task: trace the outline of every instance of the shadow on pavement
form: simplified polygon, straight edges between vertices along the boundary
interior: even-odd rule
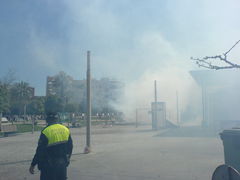
[[[31,160],[29,159],[27,160],[14,161],[10,162],[0,162],[0,166],[10,165],[15,164],[19,164],[20,162],[20,164],[24,163],[28,163],[32,161],[32,158]],[[72,154],[72,156],[80,155],[84,155],[86,153],[76,153]],[[71,160],[72,162],[72,159]]]
[[[137,133],[143,133],[156,132],[154,130],[150,129],[144,129],[142,130],[136,130]]]
[[[186,127],[181,127],[177,128],[167,129],[164,131],[160,132],[156,135],[153,137],[197,137],[219,137],[219,135],[220,131],[217,131],[213,129],[205,128],[198,126],[190,126]]]

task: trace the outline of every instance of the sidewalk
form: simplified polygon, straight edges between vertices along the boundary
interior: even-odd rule
[[[88,154],[82,154],[85,144],[85,137],[84,133],[85,129],[71,129],[74,143],[74,150],[71,163],[68,169],[68,176],[69,180],[158,180],[206,180],[211,179],[212,173],[217,166],[223,162],[223,149],[221,140],[217,137],[163,137],[157,136],[160,132],[151,131],[149,127],[139,127],[141,128],[115,126],[106,128],[98,127],[93,127],[92,132],[92,153]],[[35,150],[39,133],[32,135],[29,133],[12,137],[0,139],[0,154],[1,158],[0,163],[0,168],[1,180],[35,180],[39,179],[39,171],[34,175],[28,174],[28,169],[30,162]]]

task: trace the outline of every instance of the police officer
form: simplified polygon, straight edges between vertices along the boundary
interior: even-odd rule
[[[35,155],[30,166],[29,171],[32,174],[34,174],[34,167],[38,164],[38,168],[41,172],[40,176],[40,180],[67,180],[67,166],[69,165],[70,159],[72,153],[73,145],[69,129],[62,125],[57,123],[57,114],[49,112],[46,119],[48,125],[42,130],[38,143]]]

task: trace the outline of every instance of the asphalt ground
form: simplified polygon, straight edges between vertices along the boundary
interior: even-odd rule
[[[90,154],[83,154],[85,143],[85,128],[79,128],[71,129],[72,136],[74,143],[74,148],[70,166],[68,168],[68,179],[73,180],[210,180],[213,172],[217,166],[224,162],[222,141],[217,134],[207,133],[199,128],[184,128],[155,131],[151,131],[151,127],[145,126],[137,128],[129,126],[109,126],[105,127],[101,126],[92,127],[92,139],[91,137],[92,151]],[[36,148],[39,135],[39,131],[33,134],[29,133],[18,134],[14,136],[4,138],[0,138],[0,180],[38,180],[40,174],[37,169],[34,175],[29,174],[28,169]]]

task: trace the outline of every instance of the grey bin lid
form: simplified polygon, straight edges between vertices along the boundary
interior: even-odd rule
[[[225,165],[221,165],[217,167],[212,176],[212,180],[240,180],[240,176],[239,172],[232,167],[224,164]]]
[[[231,129],[225,130],[221,133],[220,134],[221,138],[229,136],[240,136],[240,128],[233,128],[235,129]]]

